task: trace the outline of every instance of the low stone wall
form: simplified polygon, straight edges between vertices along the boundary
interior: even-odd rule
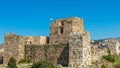
[[[108,55],[108,49],[106,48],[102,49],[97,47],[98,46],[92,46],[91,49],[91,58],[92,58],[91,62],[93,63],[102,58],[102,56],[107,55]]]
[[[50,62],[54,64],[59,64],[63,66],[68,66],[69,58],[69,46],[66,44],[63,45],[63,44],[59,45],[48,45],[42,46],[30,45],[26,45],[25,48],[25,59],[32,61],[30,62],[42,61],[46,61]]]

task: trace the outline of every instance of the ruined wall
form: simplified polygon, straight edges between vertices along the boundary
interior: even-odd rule
[[[24,59],[24,58],[31,61],[32,62],[40,61],[45,60],[55,64],[59,64],[64,66],[68,66],[78,68],[84,68],[88,67],[91,63],[91,54],[90,49],[91,51],[90,44],[90,38],[89,33],[84,31],[83,22],[83,20],[79,18],[76,17],[70,18],[58,20],[54,21],[56,22],[51,23],[50,28],[50,43],[49,45],[45,45],[49,42],[49,38],[48,37],[36,36],[17,36],[14,34],[10,33],[5,35],[4,48],[5,49],[4,56],[4,60],[3,60],[6,65],[10,57],[14,57],[17,61],[18,62],[20,61],[18,60]]]
[[[74,18],[69,18],[57,20],[51,23],[50,26],[50,44],[54,44],[57,43],[62,44],[60,43],[64,44],[68,43],[69,39],[69,34],[72,32],[78,32],[83,33],[84,31],[83,23],[83,19],[78,18],[76,17],[72,17]]]
[[[33,41],[33,37],[31,36],[27,36],[23,37],[25,38],[25,45],[29,45],[35,43]]]
[[[112,55],[120,55],[120,42],[116,41],[105,41],[107,42],[103,42],[102,45],[106,45],[110,50]]]
[[[10,58],[13,57],[15,58],[18,63],[19,61],[20,60],[24,58],[24,44],[25,46],[24,42],[25,43],[24,39],[25,41],[24,37],[20,36],[16,36],[15,34],[11,33],[9,34],[5,34],[4,39],[4,54],[3,63],[6,64],[7,64]]]
[[[41,36],[25,36],[25,44],[28,45],[44,45],[49,43],[49,37]]]
[[[18,62],[22,59],[24,59],[24,55],[25,51],[24,53],[25,49],[25,45],[43,45],[48,44],[48,37],[40,36],[32,37],[34,36],[18,36],[12,33],[8,34],[5,34],[4,39],[4,61],[3,59],[4,64],[7,64],[9,59],[9,58],[14,57],[17,61]]]
[[[40,44],[37,45],[42,45],[49,44],[49,37],[41,36],[40,37]]]
[[[69,67],[80,68],[89,68],[89,67],[91,64],[91,53],[90,40],[89,33],[87,32],[83,34],[82,34],[79,32],[74,32],[70,34],[69,45]]]
[[[43,60],[48,61],[54,64],[60,64],[60,65],[72,67],[77,68],[88,68],[86,67],[90,68],[89,67],[91,64],[91,52],[90,39],[89,34],[90,33],[86,32],[83,34],[82,34],[79,32],[76,32],[72,33],[68,36],[70,37],[69,42],[68,44],[51,45],[38,46],[30,45],[26,45],[25,52],[25,56],[27,60],[31,60],[31,62],[41,61]]]
[[[108,49],[106,48],[98,48],[98,46],[92,46],[91,49],[91,59],[92,57],[91,63],[97,62],[96,61],[101,59],[103,57],[101,56],[108,55]]]
[[[69,47],[66,43],[66,46],[65,44],[63,45],[48,45],[40,46],[30,45],[26,45],[25,52],[25,57],[26,59],[31,61],[32,62],[41,61],[45,61],[43,60],[48,61],[54,64],[59,64],[64,66],[68,66],[69,60]]]

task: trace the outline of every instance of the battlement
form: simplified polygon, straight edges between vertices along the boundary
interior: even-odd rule
[[[26,36],[25,39],[25,44],[28,45],[32,45],[30,44],[35,45],[42,45],[49,44],[49,37],[43,36]]]

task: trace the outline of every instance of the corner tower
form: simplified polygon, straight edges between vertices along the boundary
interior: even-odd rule
[[[25,44],[25,40],[23,36],[18,36],[12,33],[8,34],[5,34],[4,39],[4,54],[3,63],[6,64],[7,64],[9,60],[11,57],[15,58],[17,63],[22,59],[24,59],[24,52],[25,54],[24,50]]]

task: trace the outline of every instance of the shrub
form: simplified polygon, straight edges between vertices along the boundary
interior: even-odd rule
[[[7,67],[8,68],[17,68],[16,63],[16,58],[15,60],[12,56],[9,60]]]
[[[102,58],[112,63],[116,62],[115,61],[115,58],[109,55],[107,56],[103,56]]]
[[[37,62],[33,63],[33,64],[31,68],[55,68],[55,66],[51,63],[44,61],[39,62],[41,61]]]
[[[102,68],[106,68],[104,64],[100,67]]]
[[[92,62],[91,64],[96,64],[96,62]]]
[[[22,59],[18,62],[21,63],[30,63],[30,60]]]
[[[114,68],[120,68],[120,63],[116,63],[118,64],[115,64]]]

